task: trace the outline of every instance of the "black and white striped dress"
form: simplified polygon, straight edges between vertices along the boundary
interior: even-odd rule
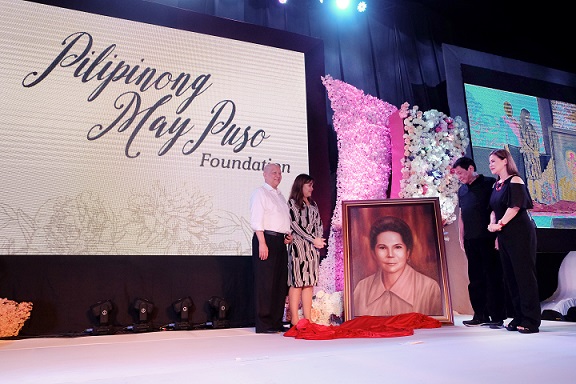
[[[323,236],[323,227],[318,208],[316,204],[304,204],[303,209],[299,209],[293,199],[290,199],[288,203],[290,209],[291,223],[291,229],[293,238],[293,242],[289,245],[288,254],[288,285],[292,287],[297,287],[314,286],[318,280],[320,251],[312,245],[314,238]]]

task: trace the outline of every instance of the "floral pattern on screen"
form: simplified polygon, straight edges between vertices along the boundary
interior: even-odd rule
[[[0,202],[0,254],[56,254],[79,255],[91,254],[106,255],[132,255],[143,254],[139,251],[143,243],[150,254],[157,255],[167,254],[184,255],[196,254],[205,255],[234,254],[241,255],[250,251],[249,245],[252,233],[248,220],[234,213],[213,208],[212,197],[187,184],[181,187],[169,189],[155,181],[143,191],[130,191],[127,207],[120,211],[114,211],[97,191],[85,191],[73,196],[63,195],[46,200],[38,210],[28,213]],[[223,236],[238,231],[246,241],[221,240]]]

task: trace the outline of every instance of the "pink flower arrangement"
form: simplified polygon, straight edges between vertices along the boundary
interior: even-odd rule
[[[337,189],[336,207],[332,217],[330,235],[328,241],[327,256],[322,262],[320,268],[320,279],[317,288],[329,295],[335,292],[342,292],[344,287],[342,225],[341,206],[343,200],[386,199],[391,167],[390,136],[388,122],[389,117],[398,110],[395,106],[369,95],[351,85],[326,75],[321,79],[326,88],[334,112],[333,121],[334,129],[337,134],[337,143],[339,154],[336,185]],[[339,317],[342,313],[342,308],[339,313],[332,313]],[[326,312],[319,308],[319,312]]]
[[[0,338],[7,337],[17,336],[24,324],[26,320],[30,317],[30,313],[32,309],[32,302],[23,302],[19,303],[5,298],[0,298]]]

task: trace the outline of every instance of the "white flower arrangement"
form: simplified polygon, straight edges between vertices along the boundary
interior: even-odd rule
[[[466,125],[460,116],[452,118],[434,109],[425,112],[419,111],[418,106],[414,106],[408,111],[408,103],[403,103],[400,114],[404,119],[404,155],[399,197],[405,198],[428,197],[439,197],[442,218],[444,226],[450,224],[456,220],[455,210],[458,203],[457,196],[459,185],[458,179],[452,174],[452,165],[455,160],[465,154],[469,141]]]
[[[336,291],[332,293],[328,293],[320,289],[314,296],[313,301],[311,315],[311,322],[322,325],[338,325],[342,323],[342,316],[336,314],[343,314],[343,304],[342,291]]]

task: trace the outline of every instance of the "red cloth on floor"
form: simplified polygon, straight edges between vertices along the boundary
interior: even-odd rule
[[[345,322],[338,326],[328,326],[311,323],[308,319],[301,319],[297,324],[283,334],[287,337],[295,337],[296,339],[319,340],[324,340],[340,338],[376,338],[408,336],[414,334],[414,329],[427,328],[437,328],[441,327],[441,322],[429,316],[418,313],[408,313],[391,316],[360,316]]]

